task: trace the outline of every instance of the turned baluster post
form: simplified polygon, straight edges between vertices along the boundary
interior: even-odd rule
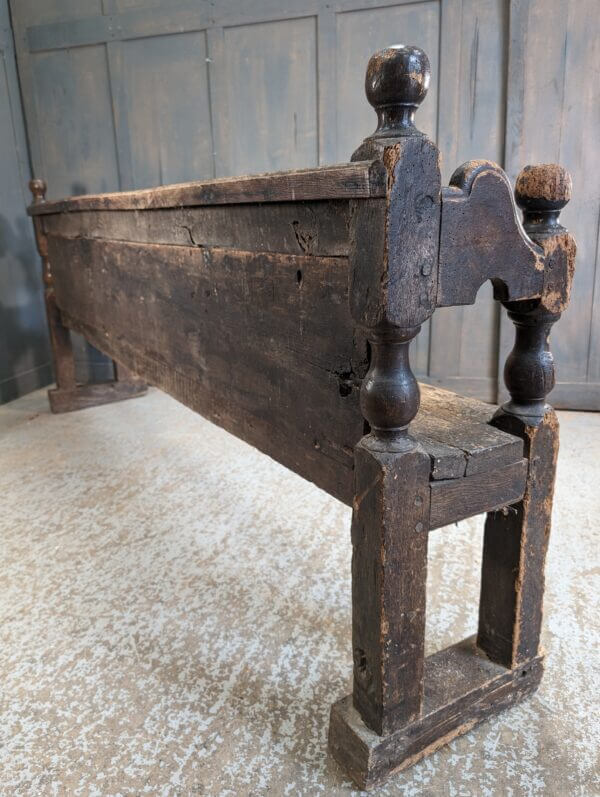
[[[559,214],[571,197],[571,178],[566,170],[555,164],[527,166],[518,176],[515,193],[517,203],[523,211],[525,232],[542,248],[544,255],[544,281],[541,298],[504,303],[515,328],[515,344],[507,359],[504,374],[510,398],[496,414],[493,424],[524,439],[524,455],[530,460],[524,500],[509,509],[488,514],[485,527],[478,643],[490,658],[508,667],[515,667],[538,654],[542,615],[545,558],[550,530],[553,490],[558,449],[558,423],[555,412],[545,401],[555,382],[553,360],[548,341],[550,331],[568,304],[574,270],[575,241],[559,221]]]
[[[573,273],[575,249],[573,240],[559,220],[560,212],[571,198],[572,186],[570,175],[559,165],[528,166],[519,174],[515,189],[515,198],[523,213],[524,228],[530,237],[543,248],[545,256],[545,276],[542,298],[524,302],[509,302],[504,304],[515,327],[515,344],[505,363],[504,379],[511,398],[503,409],[534,424],[541,422],[546,410],[546,398],[555,384],[554,363],[549,346],[549,333],[568,303]]]
[[[420,716],[423,692],[425,597],[429,519],[429,457],[410,436],[410,423],[419,408],[419,389],[409,363],[409,345],[435,307],[440,210],[440,177],[437,148],[414,125],[414,111],[426,95],[430,67],[425,53],[417,47],[396,46],[375,54],[368,64],[365,94],[377,112],[378,127],[353,155],[353,159],[377,159],[385,173],[388,188],[386,198],[355,201],[351,209],[350,298],[352,316],[370,342],[371,364],[361,386],[360,406],[371,431],[355,447],[355,491],[352,527],[353,558],[352,571],[354,684],[352,701],[366,726],[384,736]]]

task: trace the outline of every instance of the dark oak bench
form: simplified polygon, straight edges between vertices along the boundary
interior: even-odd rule
[[[425,95],[429,79],[428,58],[418,48],[398,46],[374,55],[367,70],[367,97],[378,113],[378,130],[357,149],[351,164],[45,202],[44,182],[32,180],[34,225],[44,267],[45,293],[58,387],[49,393],[52,411],[62,412],[142,394],[149,382],[352,506],[354,692],[332,707],[329,749],[359,785],[369,787],[534,690],[543,672],[539,646],[543,576],[558,438],[555,414],[545,401],[555,378],[546,336],[568,301],[575,252],[573,240],[557,220],[570,195],[570,177],[559,166],[526,167],[517,180],[517,201],[525,213],[522,227],[506,175],[495,163],[474,160],[456,170],[448,187],[441,187],[437,147],[414,127],[414,111]],[[518,337],[505,369],[511,400],[501,409],[415,381],[408,361],[408,345],[437,307],[471,303],[487,279],[515,322]],[[424,659],[426,540],[429,530],[487,511],[478,635]],[[116,380],[100,385],[77,385],[69,330],[79,333],[116,362]]]

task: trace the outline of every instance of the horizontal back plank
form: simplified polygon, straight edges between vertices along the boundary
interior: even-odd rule
[[[385,169],[381,163],[367,161],[301,170],[187,183],[142,190],[79,196],[32,205],[28,211],[31,215],[91,210],[143,210],[174,207],[248,203],[330,199],[345,199],[375,197],[384,197],[386,189]]]
[[[353,447],[363,434],[363,421],[358,404],[358,389],[367,367],[365,344],[355,337],[348,306],[348,267],[346,258],[247,252],[238,250],[138,243],[49,235],[48,240],[58,305],[65,314],[65,320],[97,347],[214,422],[243,439],[349,504],[352,497]]]
[[[46,232],[65,237],[86,237],[138,242],[199,246],[231,247],[248,251],[347,257],[349,249],[349,200],[328,200],[254,204],[244,204],[169,208],[146,211],[111,210],[89,210],[72,213],[51,214],[43,219]]]

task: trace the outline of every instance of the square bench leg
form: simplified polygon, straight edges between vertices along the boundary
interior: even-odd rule
[[[367,436],[355,448],[355,492],[352,526],[352,590],[353,624],[352,638],[354,667],[353,703],[367,725],[378,734],[387,734],[420,716],[423,696],[423,679],[430,461],[428,455],[407,438],[399,442],[397,451],[384,450],[375,437]]]
[[[515,668],[538,655],[542,617],[545,560],[550,531],[553,493],[558,447],[558,421],[554,411],[549,407],[538,425],[528,425],[527,421],[499,409],[493,425],[524,439],[524,454],[530,462],[525,494],[521,501],[507,509],[488,514],[485,524],[480,607],[477,643],[490,659],[509,668]]]
[[[147,385],[133,373],[121,365],[114,362],[115,379],[103,382],[90,384],[78,384],[76,380],[75,364],[70,331],[63,323],[54,291],[52,270],[48,255],[47,239],[41,217],[35,216],[33,220],[37,248],[41,258],[45,304],[55,379],[57,387],[48,391],[50,407],[53,413],[62,413],[136,397],[147,393]],[[46,186],[44,180],[34,179],[29,183],[33,198],[33,205],[45,202]]]
[[[76,380],[74,358],[70,330],[63,324],[51,286],[46,288],[45,300],[55,376],[57,387],[47,391],[52,413],[63,413],[140,396],[147,392],[147,385],[134,374],[123,366],[114,362],[115,379],[109,381],[79,385]]]

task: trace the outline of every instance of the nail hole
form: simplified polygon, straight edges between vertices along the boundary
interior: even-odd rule
[[[356,674],[360,679],[365,679],[367,675],[368,670],[367,663],[367,659],[364,649],[356,648],[354,652],[354,662]]]
[[[299,268],[296,273],[296,277],[298,285],[301,285],[303,280],[303,277],[302,272]]]

